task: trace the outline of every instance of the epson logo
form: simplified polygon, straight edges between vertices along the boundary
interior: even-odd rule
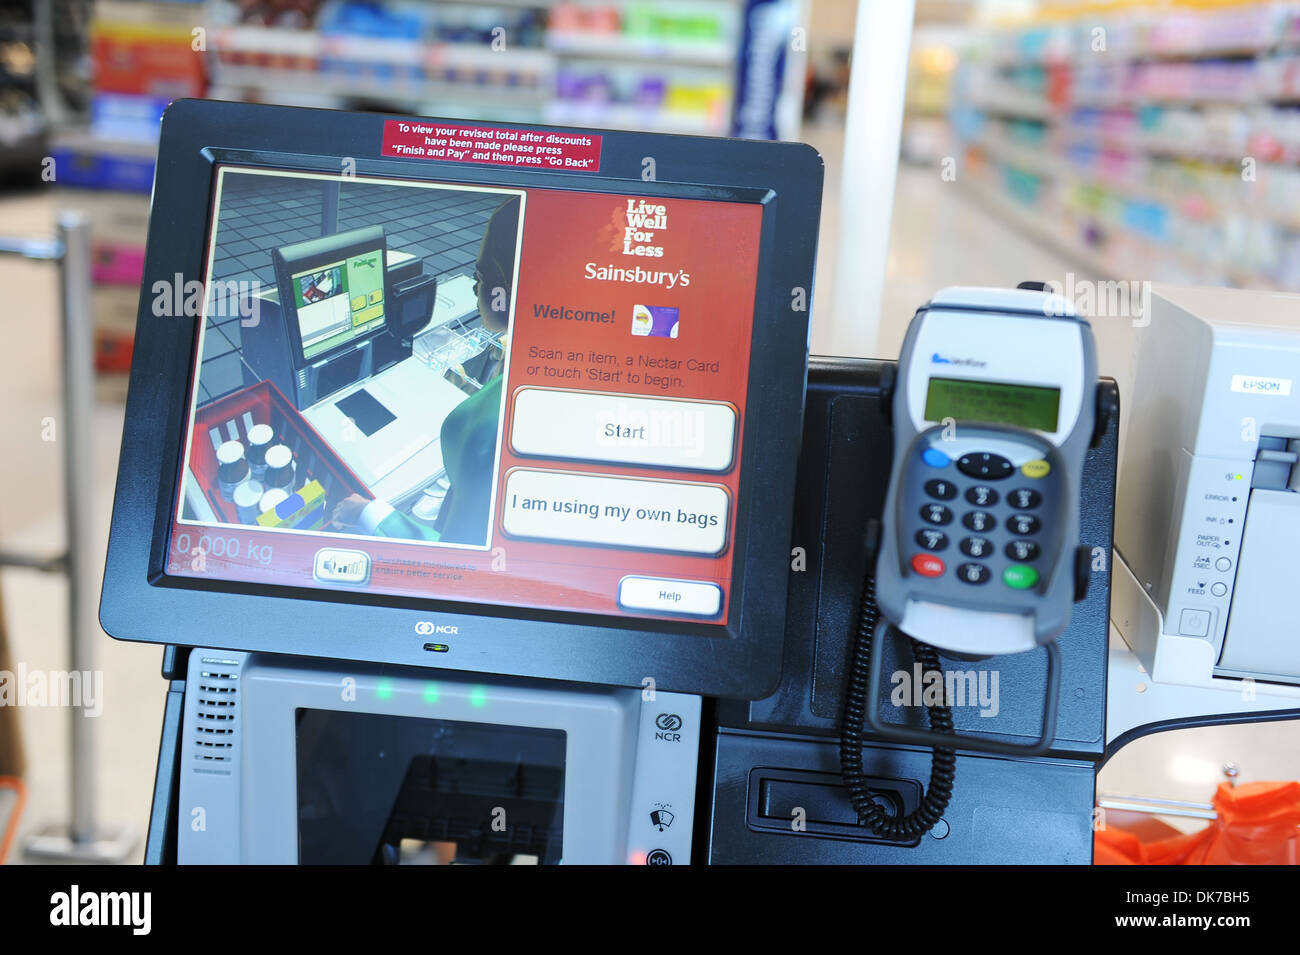
[[[1233,375],[1231,382],[1231,391],[1240,393],[1289,397],[1292,389],[1292,380],[1268,377],[1247,375]]]
[[[418,635],[427,636],[435,634],[446,635],[454,635],[458,634],[459,626],[436,624],[431,621],[421,621],[416,623],[415,627],[415,631]]]
[[[932,364],[948,364],[952,365],[983,368],[987,366],[987,362],[981,360],[970,358],[953,358],[945,357],[936,352],[932,354],[931,361]]]

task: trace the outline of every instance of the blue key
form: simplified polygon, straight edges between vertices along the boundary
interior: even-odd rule
[[[928,465],[935,468],[941,468],[945,467],[951,463],[951,459],[942,452],[935,448],[931,447],[926,449],[922,454],[923,461]]]

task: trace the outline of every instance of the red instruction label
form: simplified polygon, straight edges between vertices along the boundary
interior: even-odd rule
[[[596,171],[600,169],[601,136],[550,130],[523,129],[401,120],[385,121],[382,156],[477,163],[491,165],[571,171]]]

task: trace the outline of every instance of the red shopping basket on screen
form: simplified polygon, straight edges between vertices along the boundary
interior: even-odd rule
[[[270,381],[262,381],[200,407],[196,412],[190,466],[208,502],[222,522],[239,523],[235,505],[222,497],[218,489],[216,447],[226,440],[239,440],[247,444],[249,431],[254,425],[269,424],[275,433],[275,441],[289,447],[293,455],[296,471],[296,485],[300,487],[312,480],[319,481],[326,493],[327,507],[354,493],[373,500],[373,494],[320,435]]]

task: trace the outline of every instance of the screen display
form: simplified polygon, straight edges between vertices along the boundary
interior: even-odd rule
[[[338,262],[293,275],[292,284],[298,325],[304,358],[309,360],[355,338],[373,331],[384,324],[384,271],[382,250],[376,249]]]
[[[762,211],[756,203],[488,187],[225,166],[217,168],[207,266],[209,284],[241,296],[237,309],[210,295],[200,330],[182,476],[166,565],[170,575],[722,625],[729,606]],[[383,226],[392,290],[411,278],[393,267],[436,276],[438,292],[425,328],[409,337],[375,336],[372,361],[351,363],[346,382],[312,392],[291,358],[283,323],[295,321],[308,358],[384,322],[383,277],[360,253],[293,274],[293,310],[262,294],[277,283],[270,253],[287,245],[324,238],[323,222],[338,230]]]
[[[964,421],[992,422],[1049,433],[1057,431],[1061,389],[975,380],[931,377],[929,381],[924,414],[927,421],[940,422],[947,418]]]

